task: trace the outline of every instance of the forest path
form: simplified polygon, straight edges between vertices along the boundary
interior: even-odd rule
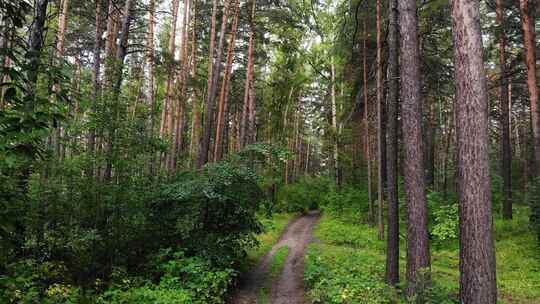
[[[242,279],[239,289],[232,298],[231,304],[265,304],[267,301],[259,299],[260,293],[265,288],[271,286],[269,296],[270,300],[270,304],[305,304],[305,295],[303,279],[304,269],[304,260],[305,250],[307,246],[312,240],[314,226],[316,225],[320,216],[319,212],[312,212],[295,218],[286,227],[279,240],[266,255],[259,264]],[[283,246],[289,247],[289,252],[285,260],[279,276],[270,281],[270,269],[274,255]]]

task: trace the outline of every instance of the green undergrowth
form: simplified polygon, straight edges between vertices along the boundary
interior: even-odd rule
[[[315,231],[315,236],[318,241],[310,246],[307,252],[305,275],[309,295],[314,303],[351,303],[406,303],[401,296],[384,285],[385,243],[377,239],[377,229],[360,223],[357,215],[349,213],[345,215],[325,213]],[[540,252],[528,224],[528,208],[517,207],[512,221],[505,221],[499,218],[495,219],[495,231],[499,303],[524,304],[540,303]],[[459,253],[458,240],[454,238],[443,242],[433,240],[431,245],[433,288],[427,292],[430,298],[429,303],[458,303],[459,283]],[[405,279],[405,244],[402,238],[400,251],[401,281]],[[402,225],[402,235],[405,230]]]

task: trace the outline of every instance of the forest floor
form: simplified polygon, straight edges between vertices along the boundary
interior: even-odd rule
[[[289,222],[277,242],[255,267],[246,273],[241,280],[239,288],[231,300],[230,304],[264,304],[268,303],[275,304],[305,304],[304,273],[304,258],[307,245],[312,241],[313,235],[313,229],[316,225],[321,215],[317,212],[312,212],[305,215],[298,216]]]

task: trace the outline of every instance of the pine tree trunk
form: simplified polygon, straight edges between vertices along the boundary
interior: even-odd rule
[[[176,48],[176,28],[178,16],[179,0],[173,0],[172,5],[172,9],[171,30],[168,43],[168,51],[167,55],[168,57],[166,61],[167,79],[165,91],[165,102],[162,110],[160,128],[160,134],[162,138],[166,136],[166,134],[172,130],[168,130],[172,114],[173,85],[175,77],[175,71],[174,64]]]
[[[155,35],[155,25],[156,21],[155,16],[155,0],[150,0],[149,5],[149,21],[148,25],[147,48],[146,59],[148,70],[148,94],[150,109],[150,123],[148,135],[151,139],[154,135],[155,127],[155,112],[156,108],[155,87],[155,45],[154,41]],[[155,173],[155,162],[156,160],[153,154],[149,161],[149,172],[152,177]]]
[[[508,80],[506,62],[506,43],[505,26],[506,24],[504,15],[505,13],[505,9],[503,5],[503,0],[497,0],[496,6],[497,22],[499,27],[499,55],[500,79],[499,97],[500,101],[501,114],[500,118],[501,122],[501,142],[502,160],[501,175],[503,178],[503,203],[502,214],[504,219],[512,219],[512,202],[511,179],[511,168],[512,152],[510,140],[510,127],[509,104],[509,99]]]
[[[252,5],[251,20],[249,36],[248,52],[247,57],[248,58],[246,70],[246,77],[243,108],[241,123],[241,148],[250,143],[249,137],[251,136],[250,131],[252,121],[251,117],[254,113],[254,109],[251,109],[252,104],[251,95],[252,97],[253,75],[253,64],[254,30],[254,18],[255,14],[256,0],[252,0]]]
[[[220,94],[218,110],[217,121],[213,158],[215,162],[221,160],[222,154],[222,146],[225,115],[228,105],[229,85],[234,57],[234,51],[236,44],[236,35],[238,23],[240,5],[240,1],[236,0],[233,24],[231,29],[226,62],[225,71],[222,83]]]
[[[388,192],[387,196],[388,204],[388,222],[386,260],[386,280],[389,285],[396,286],[399,282],[399,209],[398,186],[398,133],[399,71],[398,55],[399,43],[398,39],[397,8],[397,0],[390,0],[389,3],[388,56],[388,89],[387,104],[388,110],[387,115],[388,121],[387,130],[388,134],[387,149],[387,172]]]
[[[95,27],[94,55],[94,59],[92,75],[93,84],[92,101],[92,105],[91,112],[95,115],[97,112],[97,106],[99,101],[101,89],[101,80],[100,76],[101,62],[102,34],[103,32],[102,27],[101,4],[101,0],[96,0]],[[88,150],[91,156],[95,153],[96,138],[96,129],[92,126],[89,133],[88,144]],[[89,173],[93,176],[93,165]]]
[[[212,136],[212,130],[214,115],[215,100],[217,92],[217,86],[221,71],[223,51],[227,21],[229,12],[230,0],[225,0],[224,4],[222,20],[220,32],[220,37],[217,50],[216,49],[217,54],[215,62],[213,60],[213,54],[209,59],[209,64],[213,66],[212,71],[209,70],[209,79],[205,104],[205,110],[203,135],[201,142],[197,167],[200,168],[208,162],[211,138]],[[212,32],[215,32],[215,23],[213,19]],[[211,48],[213,43],[211,41]]]
[[[384,240],[385,229],[384,224],[384,215],[383,211],[384,207],[384,184],[385,166],[383,165],[385,141],[385,128],[383,109],[383,75],[382,52],[382,39],[381,16],[381,0],[376,0],[376,24],[377,56],[377,119],[378,123],[377,134],[378,141],[377,150],[378,174],[378,216],[379,238],[380,240]]]
[[[401,41],[400,46],[401,62],[407,63],[400,66],[403,135],[404,149],[404,166],[405,194],[407,206],[407,263],[406,267],[407,281],[407,289],[406,293],[409,298],[417,297],[421,302],[429,277],[430,261],[428,231],[428,218],[426,202],[422,142],[422,107],[420,77],[420,56],[418,40],[418,25],[416,0],[400,0],[398,5],[399,11],[399,20]]]
[[[370,137],[369,119],[368,76],[367,53],[367,39],[368,35],[367,30],[367,23],[366,18],[364,18],[363,25],[363,86],[364,108],[364,139],[365,147],[364,147],[367,166],[367,180],[368,194],[369,216],[369,220],[370,224],[374,224],[374,210],[372,194],[371,168]]]
[[[174,141],[171,147],[171,153],[169,156],[170,161],[169,168],[171,172],[176,170],[178,166],[178,162],[180,154],[182,151],[184,127],[185,121],[184,116],[187,87],[187,79],[189,71],[189,63],[187,59],[187,55],[188,51],[187,47],[188,35],[188,28],[190,20],[190,0],[184,0],[183,20],[181,34],[181,45],[180,56],[181,66],[177,84],[178,88],[176,111],[176,119],[175,126]]]
[[[452,5],[455,74],[456,82],[456,126],[458,157],[458,190],[460,206],[460,303],[493,304],[497,303],[496,269],[492,226],[491,193],[490,188],[488,138],[488,100],[487,85],[484,68],[481,26],[480,22],[479,1],[455,0]]]
[[[190,166],[194,164],[198,154],[198,149],[200,134],[200,104],[198,100],[198,88],[194,87],[192,91],[191,99],[192,103],[192,124],[191,128],[190,149]],[[197,47],[197,0],[193,0],[192,18],[193,22],[191,36],[191,79],[195,80],[197,76],[197,54],[198,56]]]

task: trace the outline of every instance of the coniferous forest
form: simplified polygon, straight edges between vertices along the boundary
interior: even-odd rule
[[[180,304],[355,304],[400,303],[527,304],[540,303],[540,150],[539,59],[540,3],[532,0],[73,0],[0,0],[0,303]]]

